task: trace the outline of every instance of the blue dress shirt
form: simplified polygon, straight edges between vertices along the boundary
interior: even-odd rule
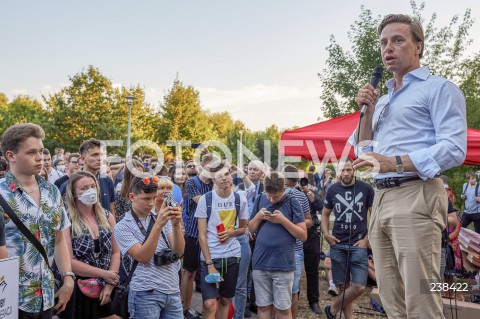
[[[387,82],[388,94],[381,96],[375,108],[372,120],[373,141],[367,146],[358,148],[355,141],[356,137],[355,131],[348,140],[355,148],[356,154],[372,151],[387,156],[408,155],[418,172],[407,172],[400,174],[393,172],[376,174],[374,178],[400,177],[417,175],[423,179],[433,178],[437,174],[442,171],[462,164],[466,156],[467,140],[466,107],[465,98],[461,90],[454,84],[446,79],[431,74],[426,67],[420,67],[403,76],[403,87],[394,93],[396,79],[391,79]]]

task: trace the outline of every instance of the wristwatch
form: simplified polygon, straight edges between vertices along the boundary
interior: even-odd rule
[[[206,262],[206,264],[207,266],[214,265],[214,262],[212,261],[208,262]]]
[[[65,272],[61,275],[62,277],[62,279],[67,276],[71,276],[73,279],[74,281],[76,278],[76,277],[74,273],[72,272]]]
[[[401,157],[397,155],[396,157],[395,155],[396,160],[396,164],[397,164],[395,169],[396,173],[401,174],[403,174],[405,170],[405,168],[402,162]]]

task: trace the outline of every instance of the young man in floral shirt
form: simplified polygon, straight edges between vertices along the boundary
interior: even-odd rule
[[[19,295],[19,318],[52,318],[53,313],[59,313],[64,310],[73,290],[74,280],[69,255],[62,231],[71,225],[63,205],[60,193],[54,185],[47,182],[37,175],[42,169],[43,154],[43,140],[45,136],[43,129],[37,125],[28,123],[14,125],[8,128],[2,135],[1,150],[10,165],[10,170],[4,178],[0,180],[0,195],[3,196],[18,217],[40,242],[45,249],[51,266],[54,258],[63,279],[63,284],[58,293],[58,303],[54,306],[54,276],[42,256],[11,220],[1,207],[0,214],[5,215],[5,233],[7,250],[10,256],[19,256],[20,260]]]

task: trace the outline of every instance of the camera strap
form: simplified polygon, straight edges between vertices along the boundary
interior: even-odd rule
[[[138,217],[134,212],[132,208],[131,212],[132,216],[136,222],[140,230],[145,237],[145,242],[150,232],[153,227],[153,226],[156,221],[156,219],[153,214],[149,214],[151,218],[147,231],[145,231],[145,229],[143,225]],[[168,248],[171,249],[168,240],[162,229],[161,233],[162,237],[165,241]]]
[[[142,245],[146,242],[155,222],[153,215],[149,215],[152,217],[146,231],[144,227],[140,220],[132,208],[130,212],[135,221],[136,221],[137,225],[142,233],[145,237],[144,241],[143,241]],[[127,286],[130,282],[133,276],[134,270],[135,272],[137,265],[138,267],[138,261],[134,259],[131,270],[125,282]]]

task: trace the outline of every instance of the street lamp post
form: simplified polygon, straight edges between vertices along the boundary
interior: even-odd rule
[[[131,124],[132,106],[133,102],[135,98],[135,97],[130,95],[125,98],[127,103],[129,106],[128,125],[127,146],[127,150],[126,157],[129,158],[130,156],[131,129]]]
[[[238,159],[238,169],[244,170],[243,169],[243,141],[242,143],[243,130],[239,130],[240,140],[239,154]]]

